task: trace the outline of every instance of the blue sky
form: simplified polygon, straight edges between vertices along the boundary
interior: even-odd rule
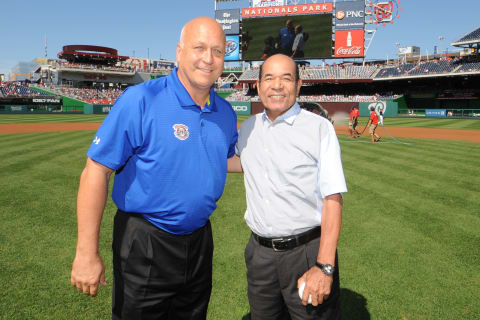
[[[3,0],[0,11],[1,36],[0,45],[0,73],[8,74],[13,66],[22,61],[28,62],[38,57],[44,57],[44,49],[45,35],[48,40],[48,58],[55,58],[65,44],[84,44],[105,46],[117,49],[120,55],[157,58],[175,59],[175,49],[181,28],[187,21],[199,16],[207,16],[214,17],[214,0],[139,0],[133,1],[87,0],[77,1],[43,0]],[[377,31],[367,54],[367,59],[391,59],[397,54],[396,42],[403,46],[415,45],[420,47],[422,54],[432,54],[434,46],[438,46],[440,51],[452,51],[451,43],[467,33],[479,27],[480,0],[463,0],[451,1],[429,0],[400,0],[400,18],[392,24],[377,27]],[[220,8],[249,6],[247,0],[218,5]]]

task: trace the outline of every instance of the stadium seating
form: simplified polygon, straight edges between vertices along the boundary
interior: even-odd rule
[[[371,79],[373,74],[377,69],[375,65],[370,66],[338,65],[336,66],[311,67],[300,70],[300,78],[303,80],[316,80],[339,79]],[[248,69],[243,72],[239,79],[241,81],[246,81],[257,80],[258,78],[259,68],[255,68],[253,69]]]
[[[446,61],[443,60],[439,61],[425,62],[415,65],[407,74],[411,76],[414,75],[421,75],[438,74],[442,74],[451,72],[456,66],[453,61]]]
[[[72,69],[95,70],[105,71],[126,72],[131,73],[134,71],[130,68],[123,66],[106,66],[94,65],[82,63],[76,63],[68,62],[60,60],[58,60],[53,63],[53,67],[55,67],[59,69]]]
[[[110,88],[106,89],[100,88],[78,88],[63,86],[47,85],[49,86],[44,86],[44,88],[54,93],[93,104],[113,104],[115,101],[121,94],[123,90],[115,88]]]
[[[45,95],[41,93],[36,91],[32,90],[29,89],[28,84],[26,84],[19,82],[1,82],[0,85],[0,90],[3,96],[8,97],[31,97],[42,96]]]
[[[454,71],[454,73],[469,72],[480,72],[480,62],[471,62],[463,64],[459,67],[459,68]]]

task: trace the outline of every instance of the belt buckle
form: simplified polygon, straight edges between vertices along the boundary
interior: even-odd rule
[[[282,248],[278,248],[276,245],[276,243],[282,244],[290,240],[290,239],[279,238],[275,238],[271,240],[272,242],[272,247],[274,251],[279,252],[285,251],[288,249]]]

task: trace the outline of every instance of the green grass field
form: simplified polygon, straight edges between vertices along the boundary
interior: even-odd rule
[[[385,139],[385,143],[369,144],[366,136],[355,141],[340,135],[343,163],[349,191],[344,196],[343,226],[339,246],[343,319],[480,319],[480,178],[480,143],[419,139]],[[115,207],[109,199],[101,230],[100,250],[106,264],[108,287],[102,287],[97,298],[86,297],[70,286],[69,277],[76,244],[75,200],[80,173],[84,165],[87,149],[94,135],[93,131],[0,135],[1,176],[0,189],[0,319],[109,319],[112,287],[111,254],[112,224]],[[208,316],[208,320],[248,319],[248,305],[243,250],[250,233],[244,222],[245,200],[242,174],[229,174],[224,194],[212,219],[215,244],[213,289]],[[480,121],[469,124],[468,120],[456,120],[460,124],[444,123],[446,127],[479,129]],[[42,122],[57,121],[59,116],[42,117]],[[438,121],[421,124],[438,128]],[[8,117],[1,115],[0,122],[5,124]],[[414,127],[416,119],[408,119]]]
[[[0,124],[19,123],[45,123],[86,122],[102,122],[106,115],[102,114],[64,114],[58,113],[60,114],[0,114]]]

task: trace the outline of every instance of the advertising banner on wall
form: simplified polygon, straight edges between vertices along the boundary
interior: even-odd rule
[[[225,61],[236,61],[240,59],[240,53],[239,36],[237,35],[233,36],[229,34],[226,38],[225,59]]]
[[[378,115],[380,110],[383,110],[383,113],[384,117],[397,117],[398,115],[398,103],[393,101],[388,100],[388,101],[367,102],[363,102],[359,103],[359,106],[360,116],[364,117],[368,117],[370,114],[370,107],[374,106],[373,107]]]
[[[446,109],[426,109],[425,112],[425,116],[428,117],[446,117]]]
[[[232,106],[233,110],[235,111],[237,115],[250,115],[251,113],[251,103],[249,102],[243,102],[233,101],[229,101]]]
[[[286,4],[286,0],[252,0],[252,7],[267,7],[278,6],[282,6]]]
[[[240,28],[239,29],[240,21],[240,9],[228,9],[224,10],[215,10],[215,18],[217,22],[221,25],[226,35],[235,34],[239,34]]]
[[[336,3],[335,22],[335,30],[358,29],[364,29],[364,23],[365,3],[362,1],[345,1]]]
[[[364,29],[360,30],[335,30],[335,48],[334,57],[338,58],[349,57],[364,57]]]
[[[248,8],[242,8],[242,18],[259,17],[282,16],[289,15],[301,15],[321,13],[331,13],[333,10],[333,5],[330,1],[330,3],[315,4],[301,5],[294,5],[282,6],[270,7]]]
[[[62,98],[60,97],[52,96],[48,96],[46,97],[24,98],[0,98],[0,104],[22,105],[58,105],[62,104]]]

